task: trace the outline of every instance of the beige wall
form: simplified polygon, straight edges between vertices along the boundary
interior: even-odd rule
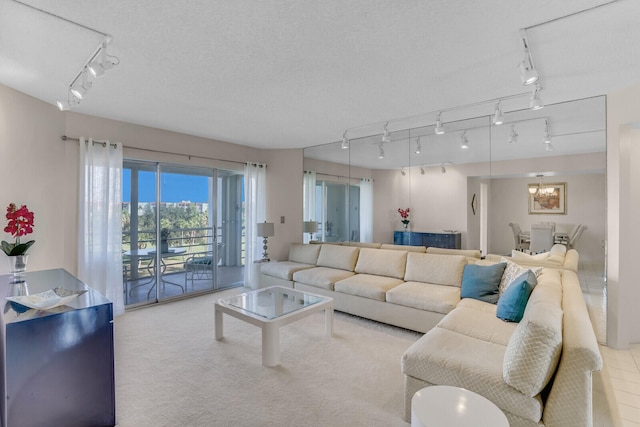
[[[639,222],[637,209],[640,198],[638,167],[640,163],[640,137],[637,130],[637,125],[640,121],[640,85],[607,95],[607,170],[608,243],[607,294],[607,343],[614,348],[626,348],[631,343],[640,343],[640,329],[636,327],[640,322],[640,312],[637,307],[640,302],[640,282],[635,266],[637,259],[637,245],[640,238]]]

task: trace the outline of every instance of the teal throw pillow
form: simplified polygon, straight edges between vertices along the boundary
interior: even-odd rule
[[[517,277],[514,281],[501,295],[497,304],[497,317],[504,320],[512,322],[519,322],[522,318],[529,298],[533,289],[537,283],[536,275],[530,270]]]
[[[498,263],[492,265],[484,266],[473,264],[467,264],[464,268],[461,289],[461,298],[472,298],[494,304],[498,303],[499,295],[499,287],[502,276],[507,263]]]

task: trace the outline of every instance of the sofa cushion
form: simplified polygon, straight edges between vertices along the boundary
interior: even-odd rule
[[[407,251],[399,251],[380,249],[362,248],[359,253],[357,262],[355,269],[355,273],[392,277],[400,279],[404,278],[407,255]]]
[[[298,271],[293,274],[293,280],[296,282],[329,290],[334,290],[334,285],[336,282],[356,274],[354,272],[324,267],[314,267],[312,268]]]
[[[519,322],[522,318],[531,293],[537,282],[535,274],[530,269],[520,276],[500,295],[497,306],[496,316],[501,319],[512,322]]]
[[[502,362],[506,346],[478,339],[440,327],[436,326],[411,346],[402,357],[402,373],[435,385],[447,385],[461,387],[480,394],[496,404],[501,409],[535,423],[540,421],[543,408],[540,396],[530,397],[525,395],[504,382],[502,375]],[[495,321],[501,322],[498,318],[492,317]]]
[[[316,265],[320,267],[326,267],[340,269],[350,271],[354,270],[360,248],[358,247],[327,244],[322,244]]]
[[[496,317],[496,305],[473,299],[464,299],[455,309],[441,320],[437,326],[455,332],[477,339],[501,345],[506,347],[516,327],[515,323],[504,322]]]
[[[315,265],[317,261],[321,246],[317,245],[304,244],[298,243],[290,243],[289,255],[288,260],[294,262],[305,264],[310,264]]]
[[[559,286],[559,279],[557,284],[541,282],[535,287],[522,319],[516,328],[505,351],[503,367],[503,376],[505,382],[528,396],[535,396],[546,386],[556,369],[562,346],[562,319],[563,315],[560,303],[554,300],[554,291],[553,286]]]
[[[363,248],[380,248],[382,245],[379,243],[362,242],[350,241],[346,241],[341,243],[343,244],[341,245],[350,246],[351,246]]]
[[[481,259],[481,254],[480,250],[476,250],[466,249],[468,250],[458,249],[443,248],[433,247],[428,247],[426,251],[427,253],[434,254],[456,255],[460,255],[471,258]]]
[[[386,292],[402,283],[404,280],[389,277],[366,274],[358,274],[336,282],[334,287],[335,291],[343,293],[382,301],[386,301]]]
[[[454,286],[458,287],[461,286],[463,273],[466,263],[465,257],[458,255],[424,254],[418,253],[407,253],[406,271],[404,277],[405,281],[415,281],[441,285]]]
[[[461,294],[461,298],[472,298],[495,304],[498,300],[499,296],[499,287],[502,276],[507,263],[492,264],[494,265],[484,266],[473,264],[469,264],[465,265],[462,278]]]
[[[565,255],[567,251],[567,247],[565,245],[559,244],[554,244],[550,250],[549,253],[550,256],[557,255]]]
[[[550,252],[545,252],[533,255],[522,252],[516,250],[512,250],[511,257],[516,261],[521,260],[527,262],[532,262],[534,261],[541,262],[545,260],[550,256]]]
[[[519,277],[524,273],[529,270],[533,272],[537,277],[541,272],[543,267],[523,267],[508,259],[503,257],[499,262],[504,262],[507,264],[505,270],[501,279],[499,290],[499,294],[501,294]]]
[[[263,263],[260,269],[261,273],[267,275],[285,280],[291,281],[293,278],[293,274],[298,271],[315,267],[315,265],[307,264],[302,264],[297,262],[285,261],[280,262],[268,262]]]
[[[409,252],[414,252],[425,253],[427,249],[426,248],[425,246],[418,246],[404,245],[386,244],[382,244],[381,249],[401,250]]]
[[[389,290],[386,295],[386,301],[390,303],[439,313],[446,314],[455,308],[460,300],[460,288],[452,286],[448,286],[411,281],[403,283]]]

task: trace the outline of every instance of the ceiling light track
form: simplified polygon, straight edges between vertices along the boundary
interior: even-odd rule
[[[17,0],[11,0],[15,3],[41,13],[99,35],[101,39],[99,44],[68,85],[67,90],[67,101],[61,100],[56,101],[56,104],[61,111],[65,111],[79,104],[85,97],[88,91],[93,85],[90,76],[95,79],[105,74],[103,73],[119,64],[120,60],[115,56],[107,54],[107,47],[113,38],[109,34],[105,33],[42,9],[22,2]]]

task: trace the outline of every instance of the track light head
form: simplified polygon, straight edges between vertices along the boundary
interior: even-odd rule
[[[119,59],[116,57],[107,55],[107,43],[103,41],[100,54],[100,61],[94,61],[88,64],[87,68],[94,78],[97,78],[103,76],[105,72],[110,69],[119,64]]]
[[[415,154],[421,154],[421,146],[420,137],[418,137],[416,141],[416,147]]]
[[[504,117],[501,109],[500,102],[499,100],[496,104],[493,119],[492,121],[494,125],[500,125],[504,123]]]
[[[420,166],[420,173],[421,175],[425,175],[425,171],[423,166]]]
[[[347,131],[344,131],[343,136],[341,147],[341,149],[348,149],[349,147],[349,141],[347,138]]]
[[[554,148],[551,142],[545,144],[545,150],[546,152],[550,152],[554,150]]]
[[[552,141],[551,139],[551,135],[550,135],[548,119],[545,119],[545,127],[544,138],[544,142],[546,145],[550,145]],[[546,150],[549,151],[551,150]]]
[[[384,156],[384,151],[382,141],[379,145],[379,153],[378,157],[379,159],[383,159],[385,155]]]
[[[536,82],[536,84],[531,94],[530,101],[530,109],[535,110],[539,110],[543,108],[544,108],[544,104],[541,100],[539,96],[539,92],[541,88]]]
[[[63,101],[59,100],[55,102],[60,111],[66,111],[70,109],[70,105],[68,101]]]
[[[521,31],[521,40],[523,44],[524,51],[523,54],[523,58],[519,65],[521,73],[521,82],[525,85],[530,85],[534,83],[538,80],[539,76],[535,68],[531,54],[529,48],[529,46],[526,35],[526,32],[523,28]]]
[[[446,169],[444,165],[445,164],[441,165],[441,173],[444,174],[446,173]]]
[[[445,133],[444,129],[442,125],[441,118],[441,113],[439,112],[436,119],[435,134],[436,134],[440,135]]]
[[[468,140],[466,136],[466,130],[460,134],[461,142],[461,148],[463,149],[467,149],[469,148],[469,144]]]
[[[518,135],[516,131],[515,130],[515,125],[512,125],[510,131],[509,140],[508,138],[508,143],[517,143]]]
[[[402,176],[406,176],[406,170],[405,172],[404,167],[401,167],[401,168],[400,172]]]
[[[87,91],[92,87],[92,83],[87,79],[87,69],[85,68],[82,73],[82,76],[80,84],[77,83],[71,87],[70,91],[72,95],[74,95],[78,100],[82,100],[86,95]]]
[[[388,131],[388,121],[384,126],[384,132],[382,138],[382,142],[389,142],[391,141],[389,129]]]

